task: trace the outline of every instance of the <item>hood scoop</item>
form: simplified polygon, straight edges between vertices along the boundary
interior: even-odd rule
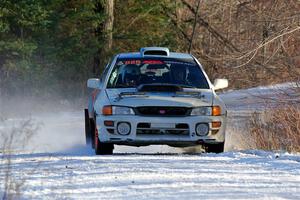
[[[167,84],[142,84],[137,88],[138,92],[179,92],[183,91],[183,88],[177,85]]]

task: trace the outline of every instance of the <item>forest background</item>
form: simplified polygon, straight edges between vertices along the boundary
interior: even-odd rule
[[[91,77],[99,77],[109,58],[116,53],[125,52],[139,51],[140,47],[151,46],[169,47],[171,51],[189,52],[199,59],[211,79],[220,78],[228,78],[232,89],[246,88],[261,85],[265,85],[283,82],[299,81],[300,77],[300,1],[296,0],[143,0],[42,0],[1,0],[0,7],[0,96],[9,98],[14,96],[46,98],[53,96],[65,99],[83,98],[87,93],[86,80]]]

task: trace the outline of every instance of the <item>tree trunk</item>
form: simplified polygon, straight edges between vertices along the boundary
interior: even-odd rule
[[[107,16],[105,23],[104,30],[106,37],[106,43],[103,49],[110,51],[112,49],[113,37],[113,31],[114,13],[114,0],[106,0],[105,11],[105,12]]]
[[[102,13],[104,12],[106,17],[103,23],[99,24],[98,28],[95,30],[95,34],[98,39],[101,42],[102,46],[98,51],[96,56],[94,58],[93,74],[96,76],[100,76],[101,71],[103,70],[105,66],[108,59],[109,53],[110,53],[112,49],[113,39],[113,33],[114,11],[114,0],[104,0],[103,2],[101,1],[97,1],[95,5],[95,12],[98,13]]]

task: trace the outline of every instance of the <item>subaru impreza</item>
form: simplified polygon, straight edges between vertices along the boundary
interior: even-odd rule
[[[213,85],[198,60],[192,54],[170,52],[168,48],[156,47],[144,47],[138,52],[117,54],[103,71],[101,78],[92,78],[87,81],[87,86],[92,90],[89,96],[88,106],[85,110],[85,132],[87,144],[91,144],[97,154],[113,154],[114,145],[122,145],[141,146],[158,144],[179,147],[184,147],[200,145],[208,152],[220,153],[224,151],[225,135],[227,113],[225,105],[215,91],[228,87],[228,79],[216,79]]]

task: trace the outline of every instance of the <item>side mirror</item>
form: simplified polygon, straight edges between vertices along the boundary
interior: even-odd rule
[[[100,80],[97,78],[90,78],[92,79],[88,79],[87,83],[87,87],[90,88],[95,89],[99,89],[100,85]]]
[[[228,80],[226,79],[215,79],[214,82],[214,89],[216,90],[223,89],[228,87]]]

